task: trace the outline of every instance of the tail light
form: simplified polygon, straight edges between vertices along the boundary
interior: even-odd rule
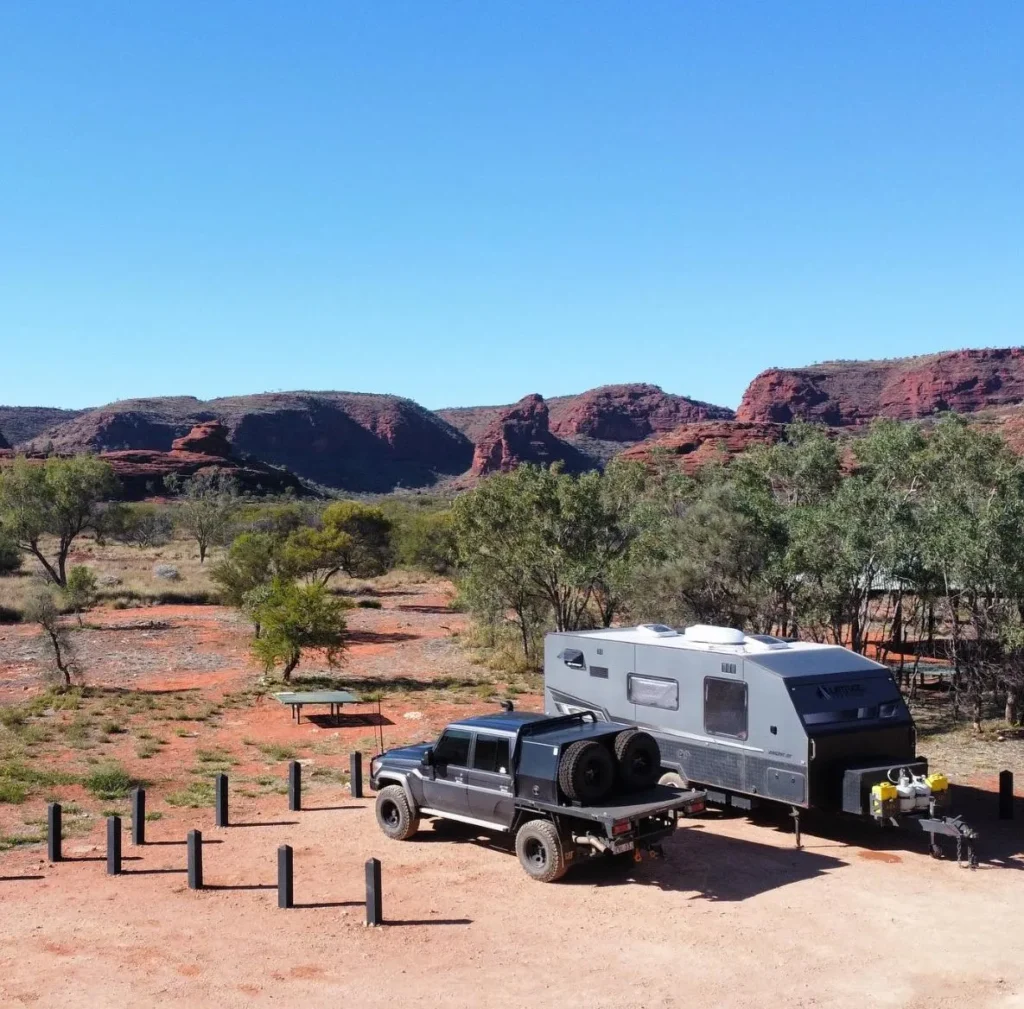
[[[615,836],[627,833],[630,831],[631,827],[629,820],[621,820],[613,823],[612,828],[612,835]]]
[[[703,798],[695,800],[688,805],[687,810],[688,813],[699,813],[705,811],[705,802]]]

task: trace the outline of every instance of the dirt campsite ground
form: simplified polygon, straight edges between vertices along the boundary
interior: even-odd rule
[[[261,688],[248,651],[249,629],[237,614],[216,606],[175,606],[93,611],[75,637],[89,689],[69,696],[46,692],[41,641],[31,626],[0,626],[0,702],[8,706],[0,737],[11,790],[0,807],[0,1006],[190,1006],[617,1006],[1024,1006],[1024,802],[1012,824],[995,820],[995,772],[1007,765],[1024,784],[1020,741],[954,767],[955,801],[983,832],[981,866],[974,872],[926,856],[922,838],[807,818],[803,850],[795,850],[787,817],[750,820],[713,814],[687,821],[666,845],[667,859],[623,866],[589,863],[552,886],[528,880],[507,845],[454,826],[424,830],[410,843],[387,842],[375,825],[371,798],[353,799],[346,775],[350,750],[372,754],[380,730],[386,745],[432,736],[450,718],[493,708],[493,696],[512,693],[523,708],[540,706],[537,679],[499,674],[476,662],[462,642],[467,620],[448,609],[449,585],[405,577],[361,587],[360,597],[381,606],[350,611],[353,644],[337,677],[358,693],[383,692],[382,702],[348,708],[338,727],[312,709],[299,725]],[[104,815],[129,812],[124,790],[104,777],[113,767],[149,788],[148,845],[126,848],[123,876],[105,876]],[[383,862],[385,928],[363,927],[364,862],[375,855]],[[41,839],[47,800],[64,803],[67,861],[50,865]],[[276,908],[276,848],[285,842],[295,847],[295,909]],[[204,831],[206,890],[186,889],[184,837],[191,827]],[[211,781],[218,770],[230,775],[232,827],[214,828]],[[306,809],[291,814],[283,791],[289,759],[303,761]]]

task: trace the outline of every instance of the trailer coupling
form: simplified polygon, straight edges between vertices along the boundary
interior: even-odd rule
[[[933,857],[942,858],[942,852],[936,840],[936,835],[955,837],[957,846],[957,863],[962,867],[966,866],[973,870],[977,868],[978,861],[973,842],[978,838],[978,832],[964,822],[962,816],[941,816],[931,815],[926,817],[911,817],[902,822],[913,822],[930,835],[930,851]],[[966,846],[966,860],[964,851]]]

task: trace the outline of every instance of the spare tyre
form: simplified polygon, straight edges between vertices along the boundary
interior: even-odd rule
[[[637,791],[652,788],[657,784],[661,774],[660,749],[656,740],[648,733],[638,729],[629,729],[621,732],[615,737],[614,746],[618,776],[624,788],[630,791]]]
[[[561,756],[558,779],[562,792],[570,799],[586,804],[598,802],[609,792],[615,780],[615,763],[608,750],[599,740],[578,740],[567,746]]]

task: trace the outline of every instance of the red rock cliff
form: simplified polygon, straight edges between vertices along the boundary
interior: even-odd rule
[[[907,420],[921,418],[945,411],[972,413],[985,408],[1024,402],[1024,347],[997,349],[969,350],[885,361],[837,361],[813,367],[793,369],[770,369],[757,376],[747,389],[736,416],[739,421],[788,423],[796,418],[839,426],[865,423],[878,416]]]

